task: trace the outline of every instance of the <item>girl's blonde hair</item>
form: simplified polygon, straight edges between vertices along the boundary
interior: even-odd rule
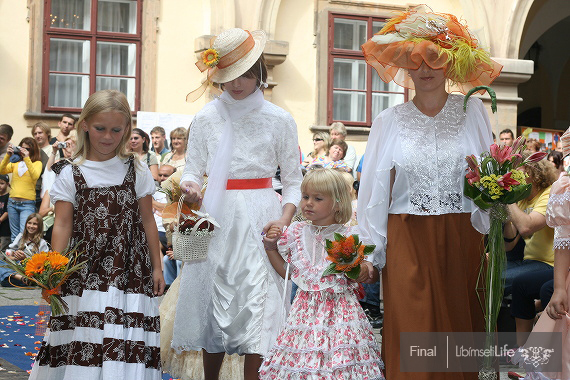
[[[87,100],[78,119],[77,128],[77,143],[76,150],[72,157],[72,161],[79,157],[78,165],[84,162],[89,153],[90,146],[88,133],[85,132],[82,124],[87,121],[96,114],[107,112],[117,112],[123,115],[127,124],[122,138],[116,149],[116,156],[122,159],[130,157],[132,153],[126,151],[126,143],[130,140],[132,128],[132,117],[130,107],[125,95],[117,90],[101,90],[92,94]]]
[[[355,180],[352,174],[343,170],[338,170],[334,169],[337,171],[341,174],[343,178],[347,183],[350,189],[351,198],[352,200],[357,199],[357,196],[356,191],[353,186]]]
[[[37,219],[38,223],[38,229],[34,235],[29,234],[26,227],[24,229],[22,232],[22,238],[20,239],[20,243],[18,249],[22,250],[30,243],[32,243],[34,247],[33,253],[37,253],[39,251],[40,243],[42,239],[43,235],[43,220],[42,216],[38,213],[32,213],[27,217],[26,221],[26,225],[33,218]]]
[[[309,187],[313,191],[332,197],[334,204],[334,214],[335,222],[339,224],[345,224],[351,219],[352,213],[352,209],[350,188],[346,180],[341,173],[336,170],[324,168],[316,168],[308,171],[303,180],[301,186],[301,191],[305,193]]]
[[[330,135],[328,132],[322,131],[318,131],[313,134],[313,139],[318,138],[322,139],[325,144],[325,155],[328,155],[329,150],[331,141]],[[313,158],[317,158],[319,153],[315,150],[311,151],[311,155]]]

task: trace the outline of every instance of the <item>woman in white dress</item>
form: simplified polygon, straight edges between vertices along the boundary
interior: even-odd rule
[[[197,113],[190,129],[185,170],[181,180],[181,188],[190,203],[201,200],[201,186],[204,172],[208,175],[208,187],[204,196],[203,209],[215,218],[221,226],[210,244],[207,259],[188,263],[183,267],[172,341],[172,348],[179,352],[191,350],[203,352],[205,379],[216,379],[225,353],[245,355],[244,376],[246,380],[258,378],[258,370],[261,360],[276,339],[279,319],[283,309],[281,301],[284,290],[279,277],[269,262],[262,243],[262,234],[275,224],[281,228],[289,224],[300,198],[301,175],[296,124],[289,113],[265,100],[262,93],[263,79],[267,77],[265,65],[261,54],[266,41],[265,33],[261,31],[250,32],[237,28],[222,32],[215,40],[211,49],[206,50],[197,66],[208,73],[207,85],[210,81],[222,84],[223,93]],[[279,165],[283,189],[281,202],[271,186],[271,179]]]

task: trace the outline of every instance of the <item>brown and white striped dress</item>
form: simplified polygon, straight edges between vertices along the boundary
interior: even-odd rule
[[[71,276],[61,289],[63,297],[69,306],[69,313],[50,318],[50,326],[35,362],[30,379],[63,379],[67,380],[108,379],[127,379],[148,380],[161,379],[159,323],[158,306],[153,294],[152,271],[148,245],[139,209],[135,188],[136,175],[133,160],[127,162],[129,167],[122,184],[108,187],[89,188],[78,166],[73,165],[72,169],[76,190],[76,204],[74,208],[74,223],[71,244],[79,244],[79,250],[84,251],[89,263]],[[69,163],[63,162],[52,169],[58,173]]]

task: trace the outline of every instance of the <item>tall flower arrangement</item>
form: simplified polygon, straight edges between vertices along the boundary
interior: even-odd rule
[[[543,152],[534,153],[524,160],[522,154],[525,148],[526,138],[520,135],[511,147],[492,144],[489,151],[481,153],[479,158],[473,155],[465,157],[469,167],[465,178],[464,194],[473,200],[478,207],[484,210],[489,210],[490,224],[486,253],[482,258],[481,272],[484,270],[485,291],[483,304],[487,337],[485,349],[492,347],[494,343],[494,334],[504,290],[504,280],[502,274],[506,266],[506,257],[503,234],[503,224],[507,219],[508,215],[506,206],[526,198],[530,195],[532,185],[526,182],[527,174],[520,169],[525,164],[542,160],[547,154]],[[493,357],[485,357],[484,367],[479,376],[480,379],[487,379],[496,378],[496,372],[492,367]],[[481,89],[491,90],[485,86],[479,86],[466,95],[465,103],[470,94]],[[491,95],[494,113],[496,109],[496,101],[493,91]]]

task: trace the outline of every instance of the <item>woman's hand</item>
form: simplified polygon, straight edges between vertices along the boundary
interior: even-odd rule
[[[567,297],[567,293],[565,289],[557,290],[555,289],[550,301],[546,308],[546,312],[551,319],[556,320],[562,318],[562,316],[566,314],[568,310]]]
[[[264,226],[262,233],[263,235],[267,235],[272,231],[278,231],[278,236],[279,238],[284,229],[288,224],[284,221],[282,219],[278,219],[280,220],[271,221]]]
[[[56,140],[52,145],[52,154],[55,155],[58,153],[59,149],[58,147],[60,143],[60,141]]]
[[[182,192],[185,196],[183,201],[188,204],[192,203],[196,203],[202,200],[202,195],[200,187],[197,183],[189,181],[185,181],[180,184],[180,188]]]
[[[12,155],[14,152],[14,147],[12,143],[9,143],[7,149],[7,153],[8,155]]]
[[[21,158],[29,157],[29,152],[26,148],[20,147],[20,155],[23,157]]]

